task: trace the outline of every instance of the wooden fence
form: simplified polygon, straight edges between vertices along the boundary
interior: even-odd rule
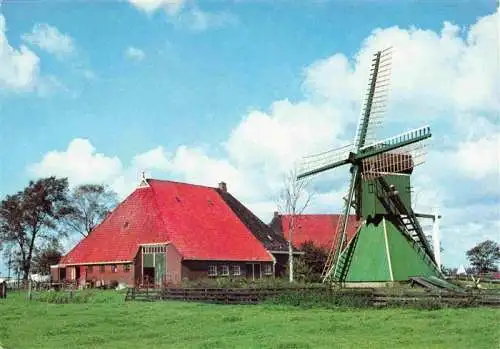
[[[363,300],[365,304],[381,307],[385,306],[435,302],[452,306],[485,306],[500,307],[500,294],[486,291],[472,292],[428,291],[414,290],[394,291],[390,289],[346,289],[338,290],[315,288],[243,288],[239,289],[219,288],[175,288],[153,289],[129,288],[125,297],[126,301],[148,301],[171,300],[229,304],[253,304],[260,303],[272,297],[288,296],[300,298],[302,296],[306,297],[312,294],[324,299],[334,299],[338,297],[353,297],[359,300]]]

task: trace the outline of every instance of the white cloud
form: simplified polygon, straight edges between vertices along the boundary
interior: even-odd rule
[[[33,90],[39,77],[39,57],[25,46],[21,45],[19,49],[16,49],[9,44],[6,34],[6,22],[4,16],[0,13],[0,90],[4,89],[16,91],[29,91]]]
[[[220,27],[225,25],[238,23],[235,15],[227,12],[210,12],[201,10],[195,3],[194,1],[189,2],[186,0],[127,0],[136,8],[149,14],[156,12],[158,10],[162,10],[167,14],[170,21],[176,25],[196,31],[203,31],[212,28]]]
[[[72,185],[77,185],[91,182],[98,183],[106,183],[120,175],[122,170],[122,165],[120,160],[116,157],[108,157],[103,154],[95,152],[95,149],[88,140],[77,138],[72,140],[65,151],[61,151],[53,150],[44,155],[40,162],[28,166],[28,171],[33,175],[41,177],[54,175],[67,177]]]
[[[151,13],[159,9],[162,9],[169,14],[172,15],[176,14],[182,9],[186,2],[186,0],[129,0],[130,3],[137,8],[147,13]]]
[[[178,17],[177,23],[195,31],[202,31],[206,30],[210,28],[214,28],[221,27],[227,25],[232,25],[237,23],[237,17],[227,12],[211,12],[203,11],[196,7],[184,12]]]
[[[358,110],[361,99],[361,92],[365,91],[366,79],[374,51],[393,46],[392,75],[389,118],[398,119],[405,115],[405,121],[435,120],[445,113],[455,113],[469,110],[480,111],[496,109],[500,108],[499,50],[491,49],[499,45],[498,28],[498,12],[481,19],[471,27],[464,40],[460,35],[460,28],[445,21],[440,33],[429,30],[413,28],[406,30],[396,27],[375,30],[363,43],[353,62],[349,62],[343,54],[336,54],[331,57],[317,61],[307,68],[304,89],[312,95],[326,99],[336,104],[355,104]],[[413,105],[412,110],[407,109],[408,105]]]
[[[144,51],[138,48],[131,46],[130,46],[126,49],[125,53],[126,57],[132,60],[140,61],[144,59],[145,58],[145,54]]]
[[[460,142],[454,159],[457,166],[464,174],[473,179],[479,180],[495,175],[497,176],[496,180],[499,181],[498,177],[500,170],[500,133],[473,141]]]
[[[61,57],[69,55],[75,51],[75,48],[73,40],[69,35],[61,33],[57,28],[45,23],[34,24],[34,26],[31,33],[24,34],[22,38],[24,41],[37,46],[51,54]]]
[[[168,171],[171,167],[168,154],[162,146],[159,146],[146,152],[135,156],[133,161],[136,168],[141,169],[148,170],[157,170]]]

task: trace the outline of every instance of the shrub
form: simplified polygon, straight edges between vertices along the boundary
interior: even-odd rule
[[[325,287],[316,289],[306,289],[296,290],[290,289],[270,298],[266,300],[266,304],[290,305],[305,308],[321,307],[326,308],[336,308],[340,307],[349,308],[361,308],[371,306],[370,294],[357,293],[346,291],[336,291]]]
[[[40,294],[38,298],[39,301],[44,302],[57,304],[78,303],[87,303],[94,296],[94,292],[87,290],[81,291],[47,291]]]
[[[324,288],[324,285],[320,283],[312,283],[298,282],[290,283],[286,278],[264,278],[255,280],[251,280],[246,278],[236,278],[221,277],[217,278],[205,278],[194,280],[188,280],[186,279],[182,280],[180,287],[187,288],[270,288],[274,289],[278,288],[281,289],[310,287],[319,288]]]

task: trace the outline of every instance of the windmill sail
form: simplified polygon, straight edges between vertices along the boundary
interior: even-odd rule
[[[372,65],[370,73],[369,84],[364,100],[361,114],[359,120],[355,140],[355,148],[358,149],[367,144],[375,142],[377,129],[381,126],[386,108],[387,101],[390,84],[391,74],[392,48],[388,48],[384,50],[377,52],[372,60]]]
[[[299,166],[298,175],[299,179],[322,172],[329,169],[343,165],[347,163],[349,154],[352,149],[352,145],[350,144],[339,148],[324,152],[316,154],[303,157],[303,158]]]
[[[350,164],[351,177],[341,217],[335,231],[329,253],[322,274],[323,282],[330,280],[337,283],[364,281],[390,281],[403,280],[416,275],[433,276],[441,275],[430,246],[411,207],[411,191],[410,176],[415,166],[423,162],[426,149],[425,141],[431,137],[430,127],[426,126],[380,141],[375,140],[377,127],[381,124],[386,105],[389,87],[391,67],[391,49],[375,53],[370,73],[369,84],[358,125],[353,145],[311,156],[305,158],[298,178],[302,178],[344,165]],[[359,228],[349,242],[346,241],[346,233],[351,207],[355,207],[357,219],[361,219]]]
[[[379,176],[383,174],[392,173],[411,173],[414,167],[425,162],[425,158],[427,151],[427,141],[430,136],[430,128],[427,126],[421,128],[403,133],[397,136],[389,138],[385,140],[377,142],[361,148],[361,152],[367,152],[369,154],[375,150],[387,149],[386,152],[378,152],[372,156],[365,156],[362,160],[362,168],[363,178],[371,178]]]

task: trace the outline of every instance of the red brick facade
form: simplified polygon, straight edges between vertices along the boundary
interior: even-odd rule
[[[246,278],[257,279],[274,276],[274,268],[273,263],[230,261],[211,261],[183,260],[176,248],[170,244],[166,250],[166,271],[163,282],[172,285],[178,285],[183,279],[193,280],[214,277]],[[115,282],[125,284],[129,286],[145,284],[149,282],[143,273],[141,262],[143,261],[140,251],[135,259],[132,263],[116,263],[67,266],[63,268],[52,268],[52,280],[56,282],[59,281],[76,282],[80,285],[86,285],[90,287],[97,287],[105,285],[109,285]]]

